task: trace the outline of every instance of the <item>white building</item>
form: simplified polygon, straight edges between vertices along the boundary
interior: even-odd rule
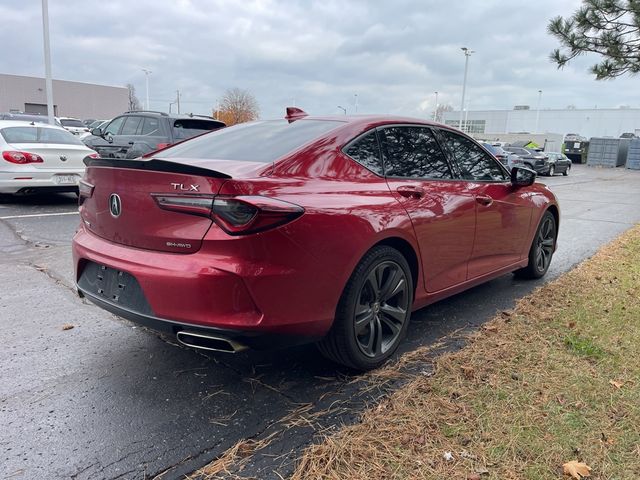
[[[466,112],[466,122],[463,118],[463,130],[473,134],[536,133],[555,133],[564,135],[570,133],[574,133],[588,138],[605,136],[618,137],[623,133],[630,132],[640,136],[640,109],[624,108],[610,109],[606,108],[588,109],[540,109],[538,118],[538,111],[524,106],[511,110],[500,110],[470,111]],[[444,112],[444,123],[458,128],[460,116],[460,111]]]
[[[126,87],[110,86],[60,80],[53,79],[53,92],[54,114],[57,116],[74,117],[82,119],[92,118],[97,119],[108,119],[128,110],[128,91]],[[0,74],[0,113],[11,112],[21,112],[47,115],[45,83],[45,78]]]

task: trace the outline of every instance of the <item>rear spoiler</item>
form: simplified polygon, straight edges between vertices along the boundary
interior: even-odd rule
[[[157,159],[147,160],[137,160],[110,158],[93,158],[86,156],[83,161],[87,167],[108,167],[113,168],[174,173],[216,178],[222,178],[229,179],[233,177],[218,171],[190,165],[186,164]]]

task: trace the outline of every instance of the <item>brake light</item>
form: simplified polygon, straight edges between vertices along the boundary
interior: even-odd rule
[[[39,155],[28,152],[20,151],[3,151],[2,154],[4,160],[11,163],[18,164],[43,163],[43,159]]]
[[[160,150],[168,147],[171,146],[171,143],[160,143],[156,145],[156,150]]]
[[[229,235],[244,235],[263,231],[283,225],[292,221],[304,213],[304,209],[297,205],[284,201],[262,196],[221,196],[173,195],[151,194],[159,207],[165,210],[201,216],[209,217]]]
[[[167,148],[173,145],[174,144],[168,143],[158,143],[155,149],[142,155],[142,158],[148,158],[154,155],[158,152]]]
[[[264,231],[293,221],[304,213],[304,209],[298,205],[268,197],[258,196],[219,196],[214,199],[213,210],[213,219],[225,232],[231,235],[242,235]]]
[[[100,155],[97,153],[94,153],[87,155],[89,158],[95,159],[96,158],[100,158]]]

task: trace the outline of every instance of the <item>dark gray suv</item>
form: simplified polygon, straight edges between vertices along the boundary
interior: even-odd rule
[[[83,139],[84,143],[105,158],[136,158],[150,152],[209,131],[216,130],[226,126],[223,122],[216,120],[211,117],[194,115],[172,115],[162,112],[140,111],[131,111],[116,117],[100,128],[95,128],[91,131],[91,135]]]

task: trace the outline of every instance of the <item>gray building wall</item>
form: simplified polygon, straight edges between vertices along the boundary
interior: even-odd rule
[[[561,134],[576,133],[588,138],[593,137],[606,136],[619,137],[620,133],[631,132],[640,135],[640,109],[552,109],[548,110],[540,110],[538,133],[556,133]],[[536,132],[536,109],[529,110],[503,110],[469,111],[466,116],[473,133],[501,133]],[[444,113],[444,122],[456,126],[459,120],[460,113],[453,111]],[[484,132],[477,132],[483,124]]]
[[[120,87],[100,85],[53,79],[53,100],[56,116],[73,117],[83,119],[91,118],[100,119],[108,119],[128,110],[128,92],[126,87]],[[0,112],[21,111],[32,113],[46,113],[46,101],[45,82],[43,78],[4,74],[0,74]]]

